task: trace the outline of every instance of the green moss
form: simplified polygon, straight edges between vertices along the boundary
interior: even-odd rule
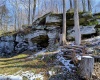
[[[41,60],[42,61],[35,59],[31,59],[27,58],[31,55],[27,52],[27,54],[23,54],[25,53],[14,56],[16,57],[6,58],[0,58],[0,74],[6,74],[4,73],[9,74],[13,74],[19,71],[20,71],[20,70],[25,72],[26,71],[33,71],[37,73],[35,74],[42,72],[44,72],[48,70],[48,68],[46,64],[46,62]]]
[[[88,21],[89,25],[98,25],[98,21],[95,19]]]
[[[80,18],[79,21],[80,25],[86,25],[86,19],[84,18]]]

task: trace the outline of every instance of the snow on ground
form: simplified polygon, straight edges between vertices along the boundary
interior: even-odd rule
[[[39,74],[35,74],[31,72],[27,71],[25,72],[23,72],[22,75],[23,77],[27,77],[28,80],[35,80],[36,79],[43,80],[43,74],[42,76],[39,72]]]
[[[64,66],[65,64],[65,67],[69,70],[67,71],[71,71],[71,67],[75,67],[73,66],[75,65],[71,64],[70,63],[71,60],[66,60],[61,56],[57,56],[57,58]]]
[[[83,56],[77,55],[76,54],[76,58],[79,60],[81,60],[81,57]]]
[[[17,76],[11,75],[0,75],[0,80],[23,80],[22,77],[23,76],[15,75]]]
[[[96,40],[100,41],[100,36],[96,36],[98,37],[94,37],[89,39],[83,40],[86,41],[91,41],[89,42],[94,41],[98,41]]]
[[[23,80],[23,77],[25,77],[29,80],[37,80],[35,79],[43,80],[43,75],[41,73],[37,74],[35,74],[29,71],[25,71],[27,72],[22,72],[21,75],[0,75],[0,80]]]
[[[57,56],[58,61],[60,61],[65,67],[66,69],[67,67],[68,71],[71,71],[71,67],[75,67],[73,66],[75,65],[71,64],[70,63],[71,60],[65,60],[63,56],[62,57],[63,54],[64,53],[59,50],[60,51]]]

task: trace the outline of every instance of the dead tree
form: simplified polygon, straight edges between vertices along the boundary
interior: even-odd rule
[[[78,0],[74,0],[74,20],[75,32],[75,41],[76,45],[80,45],[81,41],[81,36],[79,24],[79,20],[78,7]]]

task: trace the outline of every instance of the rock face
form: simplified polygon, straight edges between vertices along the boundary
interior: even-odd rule
[[[13,52],[14,48],[14,36],[4,36],[0,38],[0,55],[2,56],[6,54],[7,55],[8,53],[8,55]]]
[[[89,35],[94,34],[96,33],[95,25],[91,26],[80,26],[81,35],[85,36],[91,34]],[[74,38],[75,34],[74,26],[71,30],[70,28],[67,32],[68,34],[68,39]],[[91,37],[91,36],[90,35],[90,37]]]
[[[56,45],[59,41],[59,35],[61,34],[62,28],[62,14],[57,14],[49,13],[39,18],[35,21],[34,21],[32,26],[28,26],[30,27],[24,29],[23,31],[16,33],[16,35],[12,36],[14,35],[7,36],[7,35],[0,37],[0,55],[2,55],[4,53],[9,54],[15,52],[20,53],[27,49],[32,50],[32,49],[35,50],[39,48],[39,49],[46,48],[51,51],[55,50],[56,49]],[[100,20],[97,16],[100,14],[95,14],[93,15],[87,12],[88,13],[84,13],[80,12],[79,14],[80,20],[80,27],[82,36],[85,36],[86,38],[87,35],[91,37],[92,36],[95,34],[99,35],[100,33],[100,27],[99,22],[100,24]],[[67,18],[66,26],[67,24],[67,39],[69,40],[73,40],[74,36],[74,21],[73,16],[74,18],[74,13],[67,12],[66,15],[67,15],[66,20]]]
[[[20,53],[28,49],[28,44],[27,43],[23,41],[24,42],[19,42],[15,47],[15,51],[18,53]]]

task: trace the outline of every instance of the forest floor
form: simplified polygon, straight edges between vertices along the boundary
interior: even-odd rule
[[[23,76],[23,80],[34,80],[30,78],[33,78],[32,77],[32,73],[33,75],[36,74],[38,75],[36,79],[35,77],[35,80],[67,80],[71,78],[71,79],[78,80],[75,74],[73,74],[69,72],[68,71],[64,66],[64,65],[59,62],[56,57],[56,54],[51,52],[46,52],[46,55],[45,56],[41,55],[39,55],[36,57],[35,58],[31,56],[35,54],[34,52],[26,51],[24,52],[23,53],[10,58],[0,58],[0,78],[2,74],[3,75],[13,75],[18,76],[16,75],[21,75],[22,78]],[[38,76],[43,76],[43,79],[38,79]],[[28,75],[25,74],[24,76],[23,73],[28,73]],[[66,77],[67,74],[67,79]],[[20,78],[19,80],[21,80]],[[29,76],[30,74],[30,77]]]
[[[68,69],[61,68],[65,65],[63,65],[59,62],[58,62],[56,58],[56,54],[55,54],[52,52],[48,52],[44,53],[46,54],[45,56],[41,55],[39,55],[36,57],[32,56],[37,53],[29,51],[26,51],[24,52],[23,53],[10,58],[0,58],[0,75],[22,75],[22,73],[29,71],[32,75],[32,73],[42,75],[43,77],[43,79],[38,79],[38,78],[35,80],[70,80],[68,79],[73,80],[80,80],[76,74],[75,73],[71,73],[66,70]],[[94,71],[95,75],[93,80],[95,79],[98,80],[100,80],[100,79],[96,79],[98,77],[100,77],[100,62],[96,62],[98,63],[95,63]],[[23,76],[23,80],[29,80],[27,76]],[[29,73],[28,75],[30,75]],[[67,75],[67,79],[66,77]]]
[[[95,76],[97,76],[99,79],[100,80],[100,62],[96,62],[94,66],[94,70]]]
[[[46,80],[48,78],[48,74],[47,75],[46,72],[47,74],[49,70],[51,70],[54,66],[53,62],[55,62],[55,57],[54,59],[52,55],[51,57],[47,55],[46,56],[43,60],[41,60],[42,56],[37,56],[37,57],[33,59],[34,58],[29,58],[31,55],[36,54],[29,51],[26,51],[24,52],[23,53],[10,58],[0,58],[0,74],[11,75],[18,73],[19,71],[23,72],[30,71],[33,73],[38,74],[41,72],[43,72],[43,74],[44,76],[45,74],[44,80]],[[46,73],[44,74],[44,73],[44,72]],[[21,74],[20,72],[19,74]]]

